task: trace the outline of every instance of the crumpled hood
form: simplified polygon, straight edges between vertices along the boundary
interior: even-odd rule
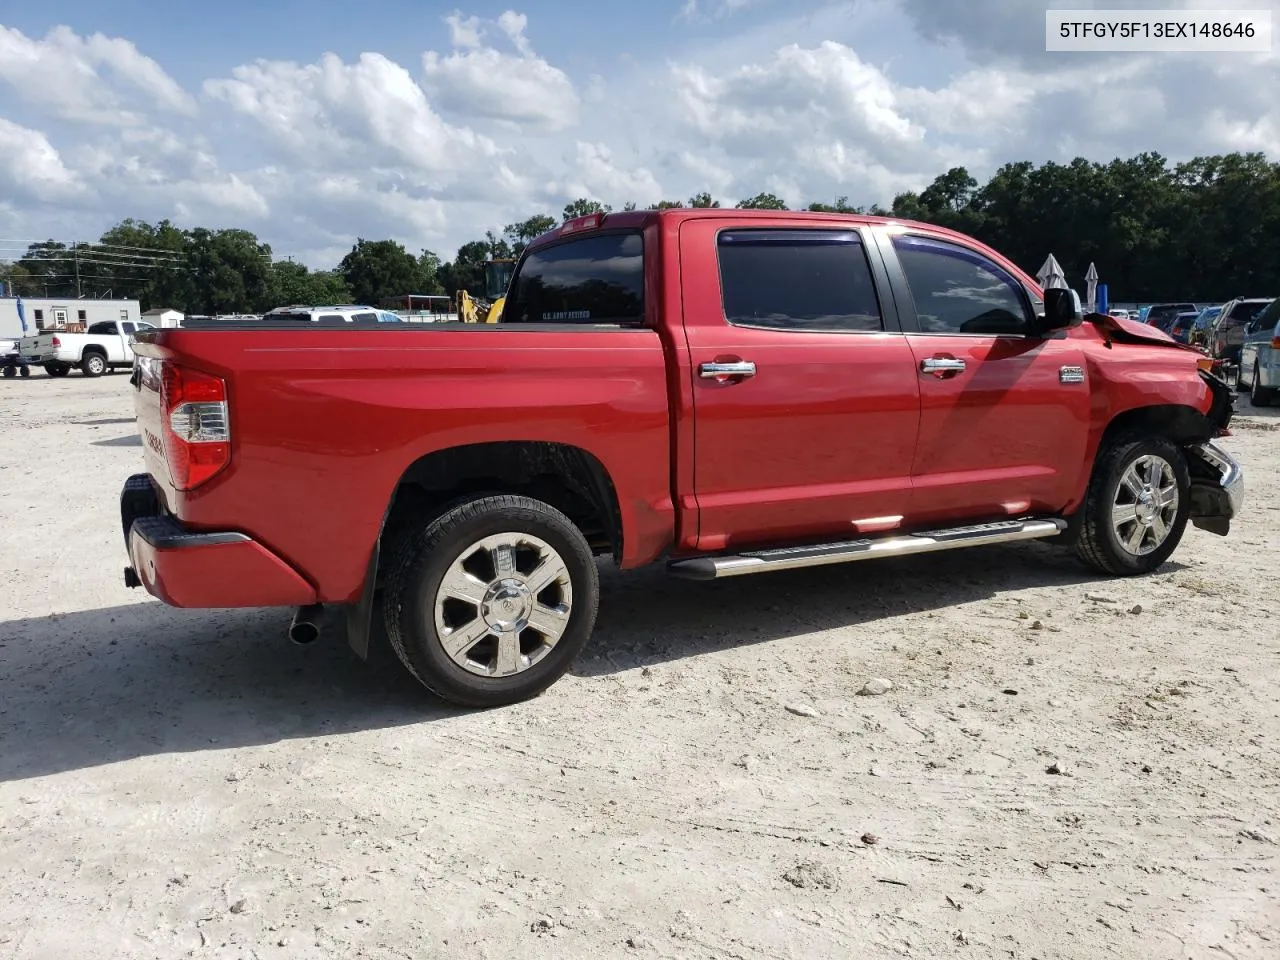
[[[1168,334],[1153,326],[1138,321],[1122,319],[1099,313],[1086,314],[1084,319],[1092,323],[1107,334],[1112,340],[1120,342],[1135,342],[1194,350],[1195,349],[1179,342]]]

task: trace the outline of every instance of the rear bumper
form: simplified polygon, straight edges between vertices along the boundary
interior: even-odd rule
[[[1245,494],[1243,469],[1225,450],[1212,441],[1190,447],[1190,451],[1198,462],[1192,476],[1191,501],[1191,520],[1195,526],[1223,536],[1229,532],[1230,521],[1240,514]]]
[[[190,531],[162,510],[148,474],[130,476],[121,492],[121,519],[130,564],[125,571],[125,585],[132,587],[142,586],[155,597],[174,607],[209,608],[300,606],[317,602],[316,590],[280,557],[241,532]]]

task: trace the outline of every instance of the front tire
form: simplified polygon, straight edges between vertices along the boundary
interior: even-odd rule
[[[81,370],[84,376],[89,377],[100,377],[107,369],[107,363],[106,359],[102,354],[95,352],[89,352],[84,355],[81,362]]]
[[[1190,507],[1190,474],[1181,448],[1162,438],[1130,438],[1115,441],[1100,453],[1087,491],[1081,533],[1076,546],[1077,554],[1087,565],[1102,573],[1117,576],[1134,576],[1149,573],[1160,567],[1175,550],[1184,534]]]
[[[455,505],[401,540],[390,561],[383,610],[390,643],[405,666],[423,685],[443,699],[468,708],[509,705],[536,696],[565,674],[592,634],[599,604],[598,572],[587,540],[564,514],[545,503],[525,496],[483,496]]]
[[[1262,386],[1259,365],[1255,363],[1250,391],[1250,404],[1255,407],[1269,407],[1274,399],[1275,392],[1274,388],[1267,388]]]

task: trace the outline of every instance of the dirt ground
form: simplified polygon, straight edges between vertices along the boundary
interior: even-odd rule
[[[482,714],[445,709],[418,689],[383,646],[361,664],[335,630],[307,649],[288,644],[284,611],[179,612],[124,587],[118,487],[142,463],[125,376],[72,377],[0,381],[0,839],[0,958],[175,957],[553,957],[790,958],[795,957],[1280,958],[1280,416],[1241,408],[1229,446],[1247,469],[1247,514],[1227,539],[1193,530],[1160,574],[1124,583],[1093,578],[1057,550],[1038,543],[701,584],[668,580],[660,570],[605,575],[599,631],[577,669],[535,702]],[[894,683],[882,697],[857,694],[871,677]]]

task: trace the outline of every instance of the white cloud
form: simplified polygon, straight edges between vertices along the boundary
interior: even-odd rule
[[[686,0],[678,15],[680,19],[689,20],[716,20],[733,14],[759,1],[760,0],[701,0]]]
[[[39,41],[0,26],[0,220],[9,236],[42,237],[64,227],[87,239],[125,216],[254,229],[277,250],[326,267],[358,237],[387,237],[449,256],[462,242],[585,195],[613,204],[685,198],[706,189],[724,203],[765,191],[795,205],[847,195],[853,204],[886,203],[901,190],[919,189],[952,165],[966,165],[979,180],[1011,160],[1109,159],[1155,149],[1175,159],[1238,148],[1280,152],[1280,51],[1258,56],[1044,56],[1042,8],[1027,15],[1024,0],[860,0],[796,12],[774,7],[775,17],[738,30],[731,3],[704,0],[691,6],[698,29],[662,24],[671,46],[650,39],[645,57],[604,56],[578,43],[569,62],[539,51],[559,37],[554,21],[536,20],[533,44],[528,16],[512,9],[487,19],[457,10],[439,22],[440,48],[401,64],[376,51],[348,55],[291,49],[296,58],[230,63],[190,94],[128,40],[56,29]],[[1047,0],[1054,5],[1079,5],[1085,0]],[[602,5],[598,29],[611,29]]]
[[[479,17],[473,16],[464,19],[460,13],[456,11],[443,19],[450,29],[450,42],[453,47],[476,48],[481,45],[480,22]]]
[[[86,193],[86,187],[80,177],[65,165],[59,153],[43,133],[22,127],[0,117],[0,144],[4,145],[0,152],[0,182],[7,185],[6,193],[13,190],[12,199],[27,199],[40,202],[57,203],[78,199]]]
[[[548,196],[561,203],[579,197],[587,197],[617,206],[629,200],[645,206],[662,199],[660,186],[652,172],[645,167],[620,164],[609,147],[602,143],[590,142],[578,142],[572,155],[567,158],[568,175],[562,180],[549,182],[546,189]]]
[[[52,28],[43,40],[30,39],[18,30],[0,26],[0,80],[12,87],[20,99],[51,114],[58,119],[80,123],[121,126],[143,123],[146,113],[154,109],[188,115],[196,113],[195,101],[152,59],[141,54],[131,41],[95,34],[83,38],[64,25]]]
[[[423,55],[423,69],[426,86],[441,109],[461,117],[507,121],[533,132],[552,132],[567,129],[578,121],[581,101],[568,75],[535,53],[525,33],[528,17],[508,9],[494,24],[516,51],[515,55],[483,44],[488,24],[474,17],[461,22],[456,15],[446,18],[455,50],[446,56],[432,50]]]
[[[474,169],[477,162],[493,159],[499,151],[493,141],[467,128],[448,125],[431,107],[424,92],[405,68],[378,53],[363,53],[355,63],[347,63],[335,54],[325,53],[317,63],[301,65],[292,62],[263,60],[234,68],[231,78],[205,81],[204,92],[252,123],[254,131],[296,163],[311,168],[366,169],[392,165],[446,182]]]

